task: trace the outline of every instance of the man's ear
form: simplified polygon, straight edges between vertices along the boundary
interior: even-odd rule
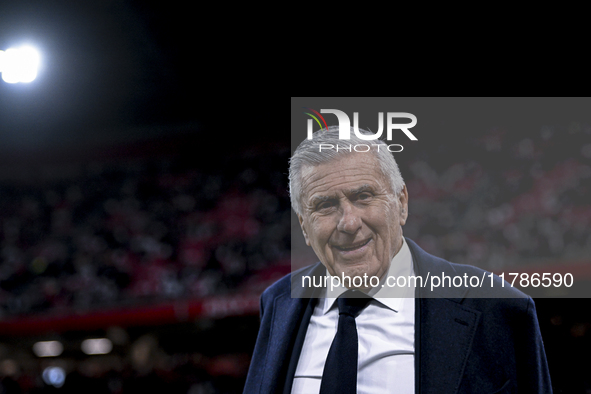
[[[307,232],[305,228],[304,222],[302,216],[298,214],[298,218],[303,234],[304,238],[306,242],[306,245],[311,246],[309,240]]]
[[[402,227],[405,223],[408,216],[408,194],[407,189],[405,184],[402,189],[398,196],[401,209],[400,214],[400,224]]]

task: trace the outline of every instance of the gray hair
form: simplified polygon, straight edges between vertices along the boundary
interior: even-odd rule
[[[369,141],[360,139],[355,133],[352,127],[350,140],[339,140],[339,126],[331,126],[322,129],[314,133],[312,140],[306,139],[300,143],[290,160],[289,175],[289,190],[292,207],[298,215],[302,215],[302,207],[301,200],[302,196],[301,183],[301,177],[302,169],[306,166],[315,166],[326,163],[349,154],[354,154],[350,149],[351,145],[363,144],[365,145],[381,145],[376,149],[370,149],[373,153],[378,161],[381,172],[389,181],[392,191],[397,195],[401,192],[404,186],[404,182],[397,164],[392,154],[388,151],[388,147],[386,143],[378,139],[372,141],[368,144]],[[330,149],[319,152],[319,144],[331,144],[339,149]],[[366,135],[372,135],[374,134],[359,128],[360,133]]]

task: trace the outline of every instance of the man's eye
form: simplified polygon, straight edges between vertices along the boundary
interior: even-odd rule
[[[329,201],[321,203],[317,206],[317,210],[320,210],[329,208],[333,206],[333,203]]]
[[[371,194],[369,193],[363,193],[359,194],[357,198],[359,199],[357,200],[366,200],[370,198],[371,198]]]

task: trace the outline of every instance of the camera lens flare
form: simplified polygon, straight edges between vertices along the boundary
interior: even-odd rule
[[[58,388],[63,386],[65,382],[66,374],[64,369],[60,367],[55,366],[45,368],[42,374],[43,381],[48,385],[54,386],[54,387]]]

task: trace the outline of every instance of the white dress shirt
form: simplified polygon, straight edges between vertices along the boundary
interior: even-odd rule
[[[415,303],[414,296],[414,288],[403,288],[387,287],[384,277],[378,286],[367,293],[373,298],[356,319],[359,342],[358,359],[357,394],[403,393],[414,394],[414,356],[415,352],[414,339]],[[337,297],[348,289],[344,287],[335,288],[331,291],[330,286],[319,299],[311,317],[294,377],[291,394],[319,394],[324,365],[338,326],[338,306],[336,302]],[[414,275],[411,253],[403,237],[403,245],[391,262],[388,275],[393,277]]]

